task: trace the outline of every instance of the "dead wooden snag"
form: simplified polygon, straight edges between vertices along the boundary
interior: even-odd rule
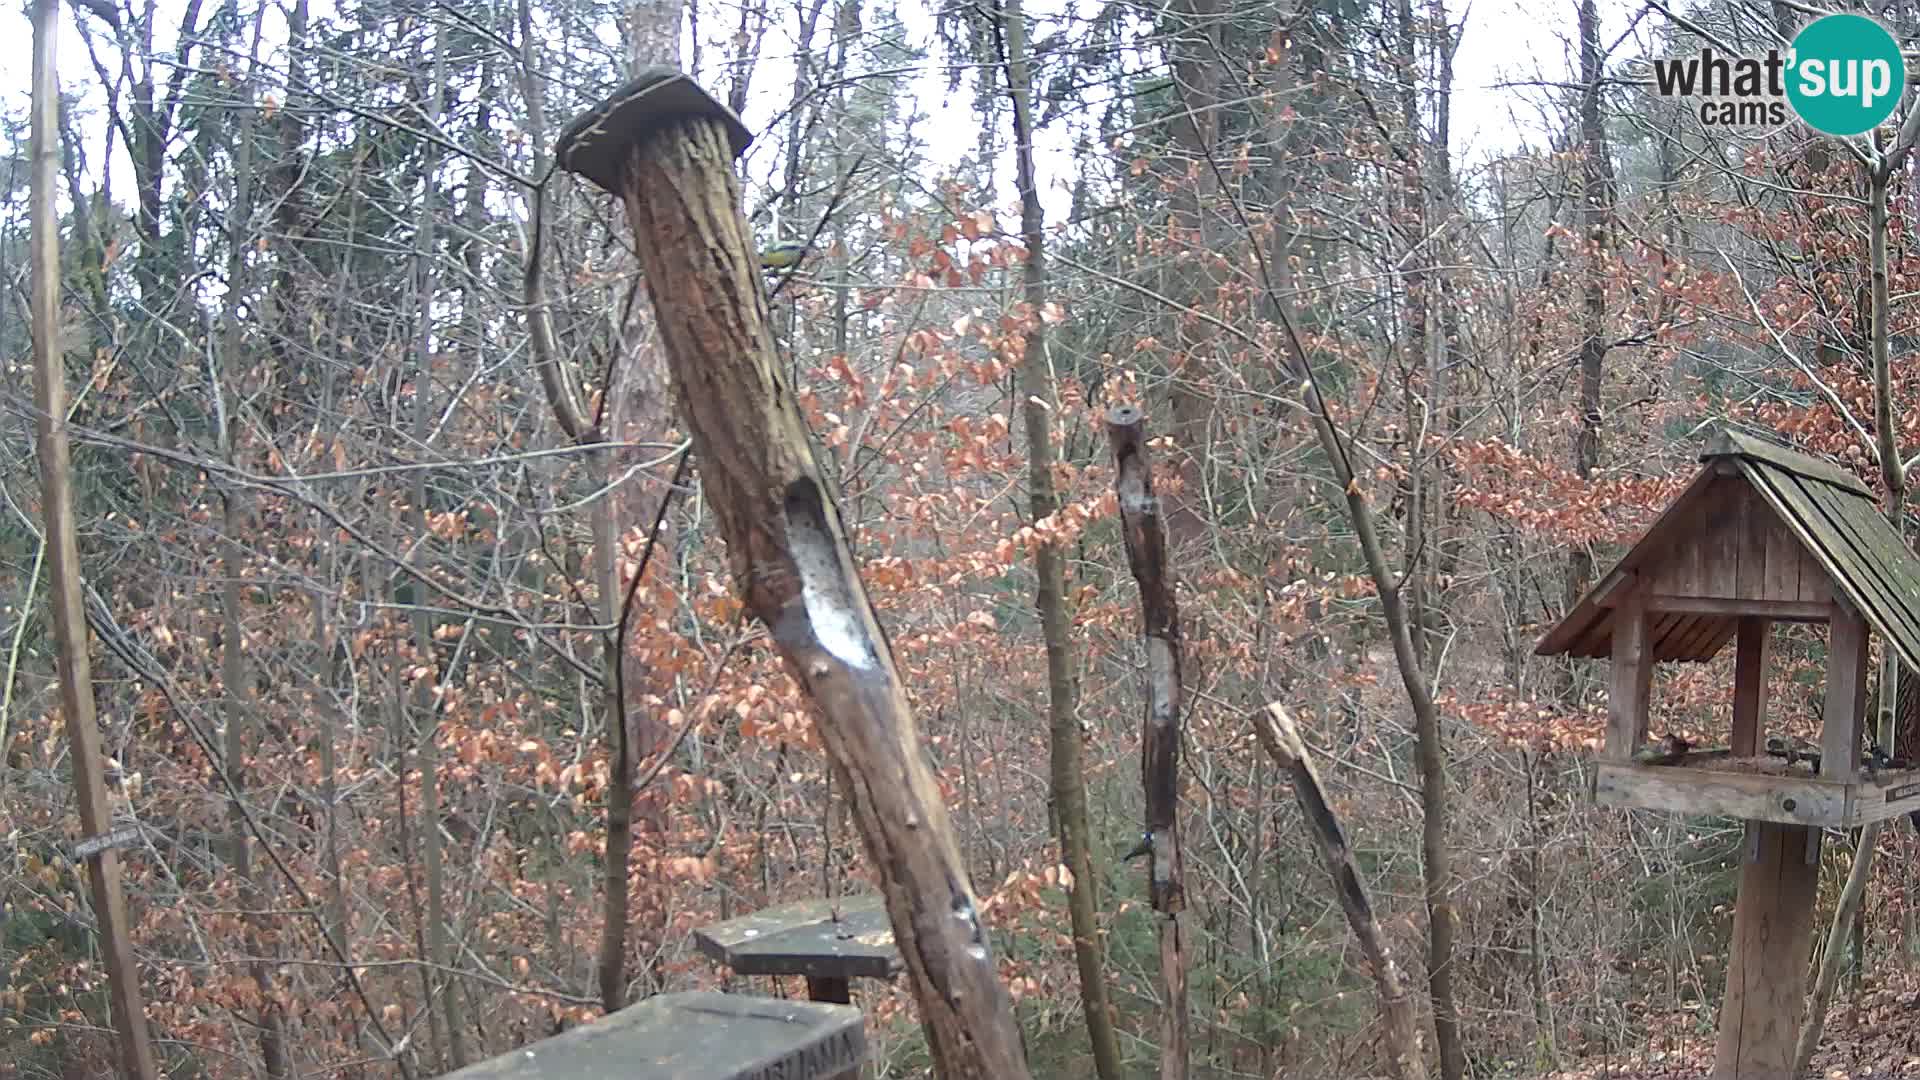
[[[1185,947],[1180,915],[1185,906],[1183,855],[1177,821],[1182,692],[1182,652],[1175,582],[1167,567],[1167,543],[1145,438],[1143,413],[1127,405],[1109,410],[1105,421],[1115,463],[1119,511],[1130,568],[1140,590],[1143,638],[1147,655],[1148,699],[1143,721],[1141,774],[1145,801],[1145,830],[1142,840],[1149,862],[1149,898],[1157,914],[1163,985],[1161,1067],[1162,1080],[1177,1080],[1187,1075],[1189,1055]]]
[[[679,410],[689,429],[701,479],[725,540],[737,587],[818,707],[818,730],[835,767],[846,779],[853,815],[879,874],[886,906],[938,1069],[944,1077],[1027,1078],[1022,1038],[995,970],[990,941],[891,654],[854,565],[832,488],[815,460],[804,419],[777,362],[766,297],[731,162],[750,137],[736,116],[674,70],[654,67],[567,126],[555,150],[559,163],[622,197],[654,305]]]
[[[1255,732],[1269,756],[1290,775],[1295,796],[1309,824],[1333,882],[1335,892],[1371,970],[1381,1002],[1385,1039],[1397,1075],[1403,1080],[1425,1080],[1427,1073],[1414,1007],[1383,932],[1371,908],[1370,900],[1339,822],[1329,803],[1304,743],[1290,714],[1279,703],[1271,703],[1251,716]]]

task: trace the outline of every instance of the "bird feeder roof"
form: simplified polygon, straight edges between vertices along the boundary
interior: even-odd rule
[[[1685,601],[1650,606],[1650,637],[1656,660],[1708,661],[1733,637],[1741,614],[1770,614],[1799,621],[1824,622],[1833,602],[1844,602],[1859,612],[1911,669],[1920,669],[1920,562],[1881,512],[1873,493],[1861,480],[1832,463],[1731,431],[1723,433],[1701,456],[1704,467],[1623,558],[1538,643],[1538,656],[1610,657],[1616,605],[1625,592],[1657,582],[1717,582]],[[1784,569],[1787,582],[1797,580],[1798,599],[1782,600],[1777,580]]]

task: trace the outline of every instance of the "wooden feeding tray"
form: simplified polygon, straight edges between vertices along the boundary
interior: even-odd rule
[[[1653,765],[1604,761],[1598,764],[1594,792],[1597,805],[1665,810],[1691,815],[1719,816],[1796,825],[1853,828],[1920,809],[1920,770],[1863,771],[1853,782],[1817,776],[1807,764],[1792,764],[1770,757],[1734,757],[1723,753],[1694,756],[1673,765]]]
[[[847,980],[856,977],[891,979],[902,967],[888,914],[879,895],[867,894],[851,897],[802,901],[769,908],[694,931],[695,940],[702,952],[741,975],[800,975],[808,977],[810,993],[816,1000],[846,1001]]]
[[[865,1061],[867,1050],[862,1011],[850,1006],[701,991],[660,995],[566,1032],[450,1074],[448,1080],[657,1080],[812,1080],[845,1075]]]

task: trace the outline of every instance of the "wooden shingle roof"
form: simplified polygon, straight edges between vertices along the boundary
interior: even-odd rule
[[[1610,656],[1614,603],[1624,591],[1656,574],[1684,548],[1701,546],[1694,540],[1713,520],[1715,502],[1725,505],[1729,483],[1749,489],[1740,500],[1771,521],[1743,520],[1730,528],[1786,530],[1800,551],[1810,558],[1832,593],[1856,609],[1912,669],[1920,670],[1920,563],[1882,513],[1869,487],[1832,463],[1738,433],[1724,432],[1701,456],[1704,468],[1613,569],[1588,592],[1536,646],[1537,655]],[[1659,611],[1649,632],[1657,660],[1709,660],[1732,637],[1738,621],[1737,596],[1698,605],[1702,610]]]

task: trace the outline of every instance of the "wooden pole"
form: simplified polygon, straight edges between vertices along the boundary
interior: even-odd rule
[[[1766,679],[1770,656],[1771,620],[1752,616],[1741,616],[1738,621],[1736,635],[1735,691],[1730,744],[1731,756],[1750,757],[1757,753],[1764,733],[1766,716]]]
[[[75,792],[84,838],[101,837],[112,828],[94,702],[71,487],[71,466],[66,425],[67,402],[60,342],[60,267],[55,197],[59,150],[56,51],[58,0],[39,0],[34,4],[31,145],[31,303],[38,443],[53,625],[56,640],[61,703],[71,749]],[[92,907],[98,924],[123,1077],[152,1080],[157,1074],[147,1035],[137,967],[129,935],[117,852],[109,845],[87,856]]]
[[[1107,412],[1107,430],[1115,461],[1119,510],[1130,567],[1140,589],[1148,678],[1148,700],[1143,724],[1141,776],[1145,797],[1145,831],[1142,842],[1149,862],[1149,897],[1158,918],[1162,986],[1160,1078],[1180,1080],[1188,1075],[1189,1049],[1185,945],[1181,917],[1184,906],[1184,863],[1177,820],[1182,691],[1182,653],[1178,607],[1173,578],[1167,567],[1167,544],[1144,433],[1144,415],[1128,405]]]
[[[1626,761],[1647,737],[1651,675],[1654,658],[1649,636],[1649,622],[1642,592],[1636,588],[1616,607],[1612,636],[1612,655],[1610,667],[1609,720],[1604,751],[1607,760]]]
[[[851,1004],[850,979],[844,977],[808,975],[806,979],[809,1000],[814,1002],[840,1004]],[[857,1065],[843,1072],[834,1074],[827,1080],[860,1080],[860,1070]]]
[[[1275,703],[1253,713],[1252,720],[1256,735],[1271,758],[1290,775],[1295,796],[1319,847],[1339,901],[1370,968],[1379,995],[1386,1044],[1399,1080],[1424,1080],[1428,1076],[1414,1005],[1406,991],[1405,980],[1391,954],[1387,939],[1372,910],[1370,900],[1340,823],[1329,802],[1293,719],[1283,706]]]
[[[1743,866],[1736,905],[1725,998],[1722,1005],[1713,1080],[1794,1080],[1806,1000],[1807,978],[1818,877],[1821,831],[1809,827],[1750,821],[1746,823],[1749,857]],[[1841,603],[1830,620],[1826,694],[1821,742],[1821,778],[1851,782],[1857,774],[1865,687],[1866,625],[1858,613]],[[1750,627],[1744,618],[1738,630],[1733,752],[1753,741],[1764,722],[1765,632]]]
[[[817,706],[818,730],[834,764],[848,779],[848,800],[874,866],[938,1072],[944,1076],[1020,1080],[1029,1076],[1022,1037],[995,969],[989,936],[950,825],[944,797],[929,768],[891,651],[856,571],[832,486],[816,461],[794,392],[783,378],[769,324],[768,305],[731,161],[748,139],[739,121],[677,72],[654,68],[569,125],[559,141],[558,161],[622,196],[649,288],[681,415],[689,429],[703,489],[727,548],[737,588]]]
[[[1818,858],[1809,859],[1809,844],[1818,845],[1819,829],[1751,820],[1747,825],[1750,837],[1757,834],[1758,856],[1743,865],[1735,911],[1726,994],[1723,1000],[1712,1080],[1793,1080],[1793,1063],[1804,1000],[1818,872]]]
[[[1848,604],[1838,602],[1829,623],[1828,653],[1821,736],[1821,775],[1823,779],[1850,782],[1856,779],[1860,762],[1865,703],[1868,631],[1864,618]]]

